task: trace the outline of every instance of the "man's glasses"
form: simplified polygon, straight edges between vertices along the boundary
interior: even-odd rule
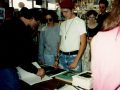
[[[46,18],[47,23],[49,20],[50,22],[54,20],[51,18]]]

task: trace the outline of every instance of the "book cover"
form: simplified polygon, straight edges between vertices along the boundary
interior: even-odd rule
[[[93,74],[89,71],[85,71],[87,72],[80,73],[79,76],[87,78],[91,78],[91,74]]]
[[[62,80],[67,82],[72,83],[72,76],[79,74],[79,72],[73,70],[69,70],[71,71],[68,71],[59,75],[55,76],[56,79]]]
[[[51,66],[43,65],[40,67],[44,68],[45,71],[47,76],[51,77],[55,77],[55,76],[63,73],[67,71],[66,70],[58,68],[55,68]]]

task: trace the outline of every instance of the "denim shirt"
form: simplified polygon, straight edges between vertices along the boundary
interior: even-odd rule
[[[55,25],[54,27],[46,27],[48,26],[43,27],[44,29],[44,31],[41,31],[40,33],[40,37],[39,41],[40,39],[39,44],[39,53],[38,57],[39,59],[43,57],[44,54],[49,55],[56,55],[57,54],[58,44],[60,40],[60,34],[59,36],[60,29],[59,25]]]

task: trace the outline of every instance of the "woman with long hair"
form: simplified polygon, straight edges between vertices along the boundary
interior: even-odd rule
[[[92,67],[93,84],[93,89],[96,90],[120,90],[120,69],[119,71],[120,63],[120,31],[120,0],[114,0],[112,9],[110,14],[106,20],[104,21],[103,26],[103,31],[98,32],[98,33],[92,40],[91,47],[92,61],[91,59],[92,63],[91,69]]]
[[[45,14],[44,19],[46,24],[47,25],[43,27],[40,33],[39,49],[39,58],[43,64],[50,65],[48,66],[53,66],[55,63],[55,59],[57,55],[59,40],[60,42],[60,37],[59,33],[60,29],[58,22],[58,17],[55,11],[51,10],[48,10]]]

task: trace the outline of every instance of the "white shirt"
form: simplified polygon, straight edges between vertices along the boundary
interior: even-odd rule
[[[69,52],[77,50],[79,50],[80,46],[80,35],[84,34],[85,32],[86,34],[86,26],[84,21],[78,17],[76,17],[65,21],[61,23],[60,30],[61,28],[60,33],[61,39],[60,50],[64,52]]]

